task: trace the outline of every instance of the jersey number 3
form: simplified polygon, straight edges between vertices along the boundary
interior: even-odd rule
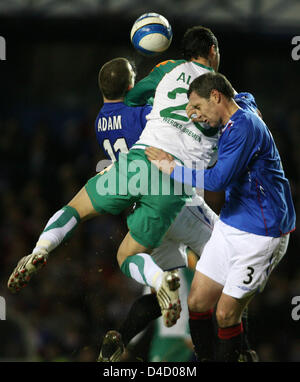
[[[248,268],[247,266],[247,270],[249,271],[247,274],[248,278],[242,282],[245,284],[249,284],[251,283],[253,278],[254,268],[249,266]]]

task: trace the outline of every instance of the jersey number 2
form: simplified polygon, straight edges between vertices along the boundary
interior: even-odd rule
[[[160,116],[163,117],[181,121],[185,122],[189,122],[189,118],[187,116],[177,113],[185,111],[186,107],[189,104],[187,103],[179,105],[170,107],[161,110],[160,112]],[[213,136],[218,133],[218,128],[212,128],[206,129],[202,127],[201,123],[195,122],[193,122],[196,127],[206,136],[210,136],[209,137]],[[178,87],[167,93],[168,98],[174,100],[176,99],[178,93],[179,94],[185,94],[187,93],[187,89],[179,87]]]

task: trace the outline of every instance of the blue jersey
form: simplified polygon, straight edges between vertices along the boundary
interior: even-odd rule
[[[225,190],[226,200],[219,217],[224,223],[244,231],[260,235],[278,237],[295,229],[296,217],[289,183],[285,176],[278,151],[271,134],[264,122],[253,111],[256,107],[254,98],[248,93],[244,93],[244,95],[240,95],[239,104],[241,108],[236,111],[222,130],[218,145],[218,162],[212,169],[199,171],[179,167],[171,174],[176,181],[182,181],[183,175],[195,187],[203,187],[208,190],[215,191]]]
[[[101,109],[95,121],[95,128],[97,140],[101,148],[103,149],[106,156],[113,161],[118,160],[119,152],[127,152],[138,139],[146,124],[146,116],[150,113],[152,108],[148,105],[140,107],[130,107],[121,102],[106,102]]]

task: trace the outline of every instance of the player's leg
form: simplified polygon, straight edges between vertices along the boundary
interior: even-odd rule
[[[214,308],[222,292],[223,286],[196,270],[192,283],[190,292],[188,297],[189,317],[189,322],[190,330],[195,352],[198,360],[202,362],[211,361],[214,359],[214,345],[215,333],[213,315]]]
[[[222,293],[217,305],[216,316],[218,327],[218,334],[217,332],[218,339],[216,345],[216,361],[231,362],[238,362],[243,351],[243,340],[244,330],[242,320],[242,315],[244,310],[252,298],[253,295],[240,299],[235,298],[226,294]]]
[[[183,207],[188,195],[176,195],[174,183],[171,179],[156,171],[157,175],[153,177],[155,170],[154,166],[148,161],[143,150],[132,150],[130,153],[130,160],[138,160],[139,167],[146,169],[145,173],[146,179],[140,181],[140,184],[145,184],[147,193],[141,193],[137,200],[136,207],[133,212],[128,216],[127,221],[129,232],[122,242],[118,251],[118,261],[121,269],[124,274],[142,284],[154,288],[157,294],[158,299],[166,325],[172,326],[180,315],[178,290],[179,286],[179,277],[177,271],[166,272],[158,265],[149,253],[155,248],[160,246],[167,231]],[[128,172],[128,184],[132,183],[130,179],[130,172]],[[143,172],[139,175],[143,178]]]
[[[117,256],[120,267],[124,274],[142,284],[152,287],[156,293],[143,296],[138,299],[133,305],[127,317],[121,326],[118,332],[114,330],[110,330],[104,337],[98,360],[100,362],[115,362],[119,360],[125,348],[131,339],[137,334],[146,328],[151,321],[162,315],[165,326],[173,326],[176,322],[180,315],[181,308],[178,291],[179,287],[179,277],[177,271],[164,271],[160,264],[155,262],[155,255],[159,248],[153,251],[154,256],[149,255],[149,246],[141,244],[133,238],[130,231],[123,240],[119,248]],[[146,233],[141,232],[139,223],[135,224],[128,224],[133,229],[135,237],[142,237],[146,242],[158,240],[159,235],[152,230]],[[173,268],[186,263],[180,258],[180,264],[176,260],[174,255]],[[175,249],[178,251],[178,244]]]
[[[98,359],[98,362],[115,362],[119,361],[126,347],[135,336],[145,330],[149,324],[151,322],[161,316],[161,310],[155,293],[148,293],[150,294],[143,295],[136,300],[131,307],[125,319],[118,330],[111,330],[107,332],[103,339]]]
[[[117,191],[119,185],[118,164],[114,164],[109,171],[103,172],[91,178],[75,197],[71,200],[69,204],[58,211],[50,218],[35,247],[31,254],[21,259],[9,279],[8,284],[9,289],[13,292],[17,291],[27,283],[33,274],[43,266],[46,262],[50,252],[70,237],[73,232],[80,222],[103,213],[119,214],[126,208],[134,203],[134,201],[131,195],[124,195],[120,196]]]
[[[222,240],[224,252],[229,254],[227,262],[226,281],[225,280],[223,291],[217,306],[216,315],[218,326],[218,338],[216,356],[217,361],[233,362],[239,360],[242,353],[243,336],[242,313],[253,297],[256,293],[261,292],[271,272],[279,257],[277,249],[280,247],[281,239],[265,236],[252,234],[236,229],[221,222],[218,225],[219,237],[223,237],[227,238],[227,244]]]
[[[88,219],[103,213],[119,214],[134,203],[134,199],[131,195],[127,193],[120,195],[118,194],[119,182],[119,167],[118,162],[107,171],[100,173],[88,180],[86,184],[70,202],[69,204],[55,213],[48,222],[37,243],[32,254],[21,259],[8,281],[8,287],[13,292],[17,291],[28,282],[32,274],[41,268],[46,263],[49,253],[70,237],[73,232],[80,222]]]
[[[199,195],[194,198],[195,205],[186,207],[180,214],[182,225],[178,228],[175,223],[172,226],[172,232],[173,236],[178,237],[185,236],[188,240],[187,245],[195,250],[200,256],[204,247],[210,238],[215,223],[219,218]],[[248,308],[246,307],[242,314],[243,330],[243,357],[248,361],[257,361],[258,357],[255,351],[251,349],[248,337],[249,332],[248,321]],[[189,228],[197,225],[197,230]],[[214,195],[219,193],[210,193]],[[189,230],[189,233],[184,231]],[[177,222],[177,218],[175,222]]]
[[[82,222],[89,219],[94,217],[100,215],[100,213],[96,211],[84,186],[74,197],[68,204],[68,205],[76,210],[80,218],[81,222]]]
[[[135,301],[121,326],[118,331],[112,330],[107,332],[103,339],[100,351],[98,358],[98,362],[115,362],[119,361],[126,347],[132,338],[147,327],[150,322],[161,315],[161,310],[155,293],[142,296]],[[156,279],[163,271],[158,267],[147,252],[150,252],[148,248],[139,243],[133,239],[129,231],[120,245],[117,255],[117,259],[122,272],[127,276],[134,279],[142,284],[151,286],[156,283]]]
[[[119,328],[119,332],[121,333],[125,348],[135,336],[145,330],[151,322],[161,316],[161,311],[155,293],[144,294],[135,301],[132,306],[126,318]]]
[[[152,287],[156,289],[159,282],[161,282],[161,276],[163,272],[161,268],[156,265],[149,253],[151,250],[137,242],[131,235],[129,231],[118,248],[117,259],[120,267],[123,273],[127,276],[134,279],[140,283],[144,285]]]
[[[26,286],[32,275],[42,267],[47,261],[49,254],[61,244],[71,237],[74,231],[81,221],[91,218],[99,214],[94,208],[84,187],[82,188],[74,198],[70,202],[55,213],[49,220],[46,225],[37,242],[35,247],[30,255],[23,257],[19,262],[9,279],[8,283],[8,287],[12,292],[16,292],[22,287]]]
[[[175,242],[167,238],[168,235],[166,235],[161,245],[152,251],[151,256],[157,266],[161,268],[164,271],[170,271],[170,270],[188,266],[188,260],[193,256],[197,257],[191,250],[187,251],[187,247],[180,243]],[[123,324],[122,328],[128,328],[127,333],[121,332],[123,338],[124,336],[124,341],[129,340],[139,333],[140,330],[146,328],[150,322],[158,317],[156,312],[160,311],[158,300],[155,301],[156,296],[152,294],[153,295],[145,295],[140,298],[141,302],[135,303],[130,311],[132,314],[132,325]],[[163,323],[169,327],[172,323],[172,313],[174,312],[169,311],[169,314],[162,317],[167,321]],[[181,309],[180,303],[178,303],[178,309]],[[146,302],[148,302],[148,309],[146,309]],[[134,315],[138,318],[134,322]],[[142,313],[142,309],[148,311]],[[130,332],[129,326],[133,327]],[[154,294],[154,289],[151,290]],[[132,313],[135,311],[136,309],[136,313]]]
[[[180,285],[178,273],[176,270],[172,271],[165,271],[158,265],[156,263],[154,259],[149,253],[149,248],[140,244],[132,236],[130,231],[128,233],[121,243],[118,251],[117,258],[122,272],[127,276],[146,286],[153,288],[156,292],[157,299],[161,309],[164,320],[166,326],[171,326],[175,324],[180,315],[180,302],[178,293],[178,289]]]
[[[162,315],[160,306],[154,290],[152,290],[152,293],[143,295],[136,300],[133,304],[123,323],[121,325],[118,331],[112,330],[108,331],[103,340],[98,360],[100,362],[115,362],[119,360],[126,347],[134,337],[145,329],[154,320]],[[166,237],[169,235],[166,235],[161,245],[153,251],[151,255],[155,262],[164,270],[187,266],[187,250],[186,246],[171,240]],[[169,310],[169,315],[165,314],[163,318],[167,321],[164,322],[165,326],[170,326],[171,315],[172,311]],[[190,260],[193,254],[189,251],[189,258]],[[124,252],[128,254],[128,247]],[[178,303],[178,308],[181,308]]]
[[[250,342],[248,337],[248,333],[251,328],[249,328],[248,317],[248,306],[243,310],[242,320],[244,332],[243,356],[244,362],[258,362],[259,360],[258,354],[253,350]],[[274,252],[273,257],[274,260],[271,266],[270,265],[269,274],[274,269],[281,259],[286,253],[289,241],[289,234],[280,238],[280,242],[278,246]],[[263,287],[260,289],[263,290]]]

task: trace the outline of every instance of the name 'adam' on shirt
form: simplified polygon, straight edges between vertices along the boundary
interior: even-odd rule
[[[108,117],[100,117],[98,121],[98,125],[97,128],[98,132],[102,131],[103,132],[113,130],[117,130],[122,129],[122,126],[121,115],[116,115],[118,116]]]

